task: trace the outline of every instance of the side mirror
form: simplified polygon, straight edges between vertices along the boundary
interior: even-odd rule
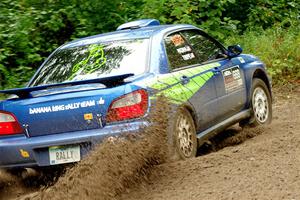
[[[241,46],[239,45],[232,45],[234,46],[229,46],[227,50],[227,53],[229,57],[233,57],[237,56],[241,54],[243,50]]]

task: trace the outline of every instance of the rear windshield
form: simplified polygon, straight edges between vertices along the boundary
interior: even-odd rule
[[[30,86],[35,86],[82,80],[84,80],[132,73],[136,75],[144,73],[147,67],[147,55],[149,39],[134,39],[136,40],[116,41],[106,43],[92,44],[64,49],[58,51],[50,57],[33,80]]]

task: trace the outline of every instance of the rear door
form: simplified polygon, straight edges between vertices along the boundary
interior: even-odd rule
[[[214,78],[214,68],[220,65],[217,63],[201,64],[199,57],[190,43],[186,39],[185,35],[186,31],[179,31],[166,36],[165,39],[165,46],[169,62],[170,74],[168,74],[169,80],[172,78],[174,86],[167,89],[164,93],[182,103],[187,102],[192,104],[197,113],[197,124],[203,129],[210,127],[215,123],[217,116],[217,95]],[[171,96],[167,93],[171,93]]]

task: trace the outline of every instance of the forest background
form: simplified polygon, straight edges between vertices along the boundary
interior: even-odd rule
[[[24,86],[48,55],[56,48],[65,43],[74,39],[116,30],[117,26],[125,22],[143,18],[156,18],[163,24],[186,23],[195,25],[203,29],[226,45],[239,44],[243,47],[245,53],[250,53],[258,56],[267,64],[267,68],[273,80],[273,85],[300,82],[300,0],[127,0],[49,0],[0,0],[0,89],[14,88]]]

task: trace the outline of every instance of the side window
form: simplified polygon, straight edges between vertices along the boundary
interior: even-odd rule
[[[199,63],[198,59],[197,59],[195,54],[192,49],[192,48],[187,42],[180,32],[178,32],[167,36],[165,39],[165,43],[167,55],[169,60],[170,68],[173,70],[182,67]]]
[[[200,63],[216,59],[225,57],[224,53],[223,55],[223,50],[216,44],[208,38],[207,38],[199,33],[198,31],[194,31],[190,30],[192,31],[183,31],[182,33],[183,35],[192,47],[195,53],[198,58]]]

